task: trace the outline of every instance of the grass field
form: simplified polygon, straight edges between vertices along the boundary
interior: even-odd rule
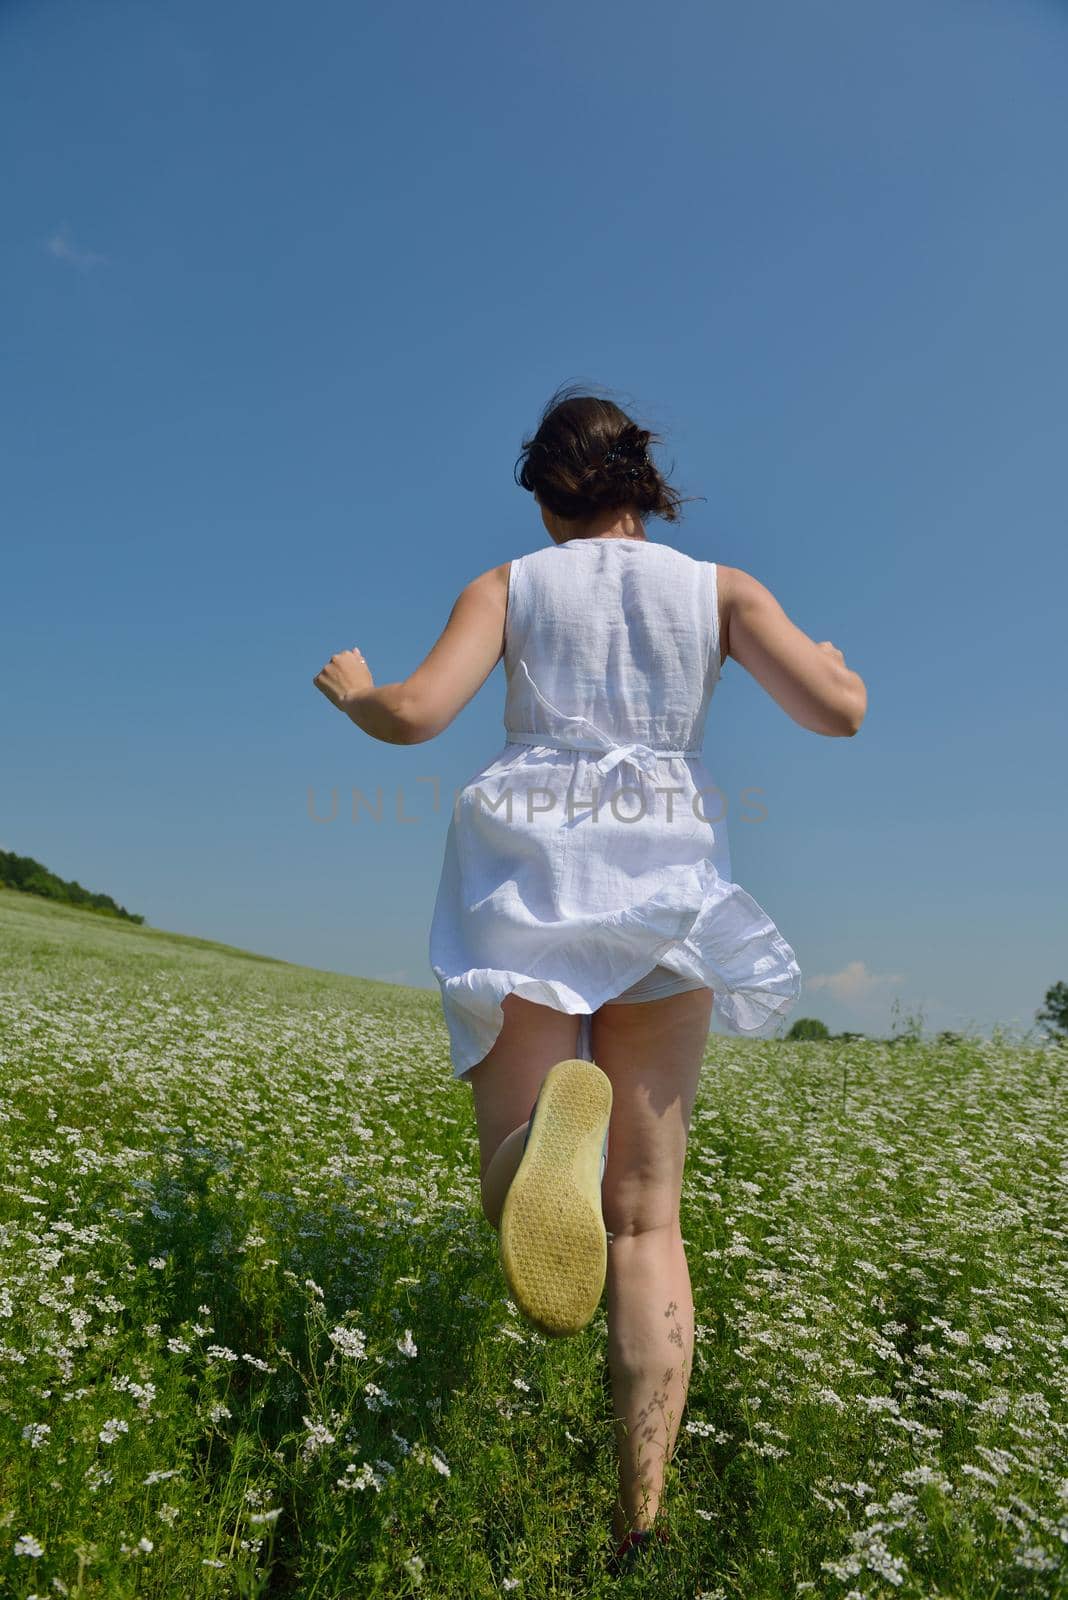
[[[711,1037],[692,1133],[682,1212],[698,1322],[692,1386],[665,1497],[674,1543],[637,1575],[613,1583],[600,1568],[615,1484],[603,1310],[577,1340],[547,1341],[516,1317],[497,1264],[495,1235],[480,1213],[471,1090],[452,1079],[437,994],[322,973],[6,893],[0,894],[0,1591],[5,1596],[155,1597],[592,1596],[620,1593],[727,1600],[893,1595],[974,1600],[1068,1596],[1068,1146],[1064,1051],[994,1043],[757,1042]]]

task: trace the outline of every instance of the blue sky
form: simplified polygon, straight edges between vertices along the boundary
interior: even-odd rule
[[[370,740],[327,704],[311,680],[333,651],[359,644],[379,682],[401,679],[425,657],[470,577],[548,541],[531,500],[511,479],[521,440],[561,381],[606,389],[666,438],[658,457],[690,502],[678,527],[650,520],[648,536],[757,574],[807,633],[836,643],[869,684],[869,716],[855,740],[824,739],[795,726],[736,663],[728,663],[709,712],[704,758],[727,798],[733,872],[794,945],[807,985],[796,1015],[887,1034],[894,1004],[933,1027],[1028,1029],[1049,985],[1068,976],[1063,636],[1068,388],[1064,153],[1068,145],[1068,10],[1048,2],[975,0],[639,5],[635,2],[415,8],[190,2],[182,7],[14,1],[0,9],[0,116],[4,234],[0,273],[3,738],[0,843],[141,911],[151,923],[325,968],[435,988],[426,946],[452,794],[502,745],[503,665],[437,741],[405,749]],[[384,820],[351,820],[350,791],[382,785]],[[760,788],[766,819],[746,822],[745,788]]]

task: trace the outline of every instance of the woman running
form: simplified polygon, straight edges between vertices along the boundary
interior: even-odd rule
[[[701,757],[706,714],[724,660],[738,660],[799,726],[827,736],[855,735],[867,713],[866,685],[830,642],[814,643],[755,577],[647,538],[644,517],[678,522],[681,499],[648,455],[654,437],[611,401],[565,387],[554,395],[522,451],[518,483],[534,496],[551,543],[483,572],[463,589],[430,655],[405,681],[377,687],[358,648],[335,655],[313,681],[367,733],[391,743],[420,743],[441,734],[504,658],[506,743],[459,791],[450,824],[430,936],[430,955],[449,1032],[453,1075],[471,1084],[479,1138],[483,1213],[499,1233],[502,1265],[521,1312],[548,1334],[575,1334],[592,1319],[607,1279],[608,1348],[619,1464],[612,1570],[621,1570],[651,1537],[688,1390],[695,1318],[679,1214],[688,1132],[714,1009],[730,1032],[750,1035],[797,1004],[802,978],[793,951],[768,915],[732,877],[723,799]]]

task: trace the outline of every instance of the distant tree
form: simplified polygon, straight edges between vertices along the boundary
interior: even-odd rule
[[[940,1030],[936,1036],[936,1043],[942,1045],[953,1045],[961,1042],[962,1035],[952,1030]]]
[[[1068,985],[1064,982],[1057,982],[1046,991],[1044,1007],[1036,1013],[1036,1019],[1045,1029],[1051,1038],[1059,1040],[1068,1039]]]
[[[830,1036],[835,1039],[862,1039],[867,1036],[862,1032],[844,1031]]]
[[[792,1026],[785,1036],[789,1040],[801,1040],[826,1039],[830,1037],[829,1029],[821,1020],[813,1018],[799,1018]]]

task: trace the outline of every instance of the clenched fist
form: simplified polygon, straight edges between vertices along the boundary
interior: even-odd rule
[[[358,648],[354,648],[334,654],[312,681],[339,710],[346,711],[355,697],[374,686],[371,672]]]

